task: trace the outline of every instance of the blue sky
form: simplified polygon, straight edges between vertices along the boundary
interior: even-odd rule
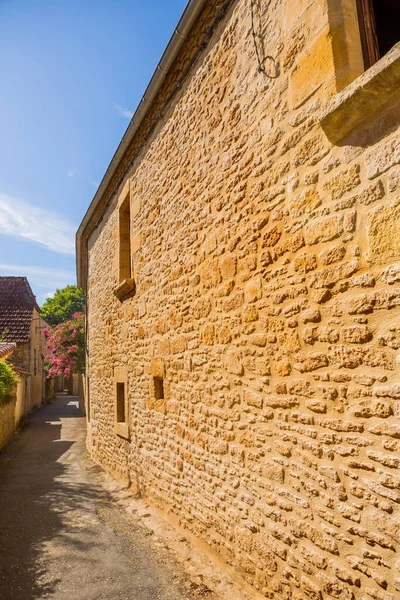
[[[152,74],[185,5],[185,0],[34,0],[0,0],[0,69],[1,77],[0,110],[0,275],[27,275],[40,305],[57,288],[75,282],[74,235]]]

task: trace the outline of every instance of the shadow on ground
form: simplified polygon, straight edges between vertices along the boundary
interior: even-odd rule
[[[70,452],[76,440],[60,440],[61,419],[82,419],[76,404],[67,397],[58,397],[56,403],[47,406],[30,416],[22,433],[16,437],[0,455],[0,599],[5,600],[32,600],[52,595],[60,579],[47,580],[46,565],[43,560],[46,545],[59,535],[61,544],[74,544],[74,538],[65,532],[65,513],[84,508],[87,503],[104,499],[104,491],[96,487],[70,481],[66,475],[67,467],[60,459]]]

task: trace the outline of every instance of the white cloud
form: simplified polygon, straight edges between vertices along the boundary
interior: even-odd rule
[[[125,108],[118,104],[114,102],[113,105],[114,108],[118,113],[119,114],[124,117],[130,119],[132,118],[134,113],[128,109]]]
[[[75,175],[75,171],[72,169],[68,169],[67,174],[69,178],[73,178]]]
[[[74,224],[64,217],[35,206],[17,199],[9,195],[0,193],[0,234],[9,236],[20,239],[29,240],[43,246],[52,251],[64,254],[69,254],[73,255],[75,252],[75,244],[74,240],[76,228]]]
[[[30,284],[37,291],[37,301],[40,306],[47,298],[52,296],[57,288],[62,288],[69,284],[76,284],[76,272],[65,269],[56,269],[38,266],[31,266],[7,264],[0,264],[0,275],[23,276],[27,277]]]
[[[99,182],[95,180],[90,180],[89,183],[91,185],[97,189],[99,186]]]

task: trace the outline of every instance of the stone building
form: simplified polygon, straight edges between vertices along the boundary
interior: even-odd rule
[[[0,277],[0,336],[3,341],[16,344],[16,348],[9,360],[22,371],[30,375],[27,380],[26,405],[22,413],[25,414],[34,408],[41,406],[46,401],[46,378],[43,363],[45,348],[45,338],[42,332],[47,323],[40,316],[40,310],[28,281],[26,277],[6,277]]]
[[[400,588],[399,557],[400,451],[400,286],[399,99],[400,47],[391,23],[399,21],[399,3],[346,0],[194,0],[189,3],[77,233],[79,284],[88,291],[88,443],[94,458],[115,475],[121,477],[235,569],[261,598],[394,600]]]
[[[2,402],[0,398],[0,450],[4,447],[11,438],[23,418],[27,413],[27,409],[29,381],[30,374],[19,367],[14,366],[16,381],[14,388],[7,401]],[[0,361],[12,361],[12,356],[16,349],[16,343],[0,342]]]
[[[9,441],[15,430],[15,402],[1,402],[0,398],[0,450]],[[0,342],[0,362],[8,360],[15,350],[16,346],[17,345],[4,342]]]

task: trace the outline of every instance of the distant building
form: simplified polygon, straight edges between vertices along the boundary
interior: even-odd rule
[[[393,600],[399,592],[400,512],[400,168],[400,33],[400,4],[398,0],[191,0],[188,5],[77,233],[78,284],[87,290],[88,330],[88,442],[93,458],[163,510],[168,517],[202,540],[264,597],[276,600],[368,599]]]
[[[43,329],[47,324],[40,316],[40,310],[28,281],[26,277],[10,277],[0,277],[0,338],[2,342],[15,343],[16,347],[10,359],[14,365],[30,375],[27,380],[26,407],[26,413],[44,403],[46,398],[46,378],[44,369],[45,339]]]
[[[4,399],[0,400],[0,449],[9,441],[22,419],[26,416],[28,409],[28,395],[30,374],[23,369],[14,365],[16,379],[16,383],[10,395]],[[16,349],[16,343],[0,342],[0,361],[12,362],[12,356]]]

